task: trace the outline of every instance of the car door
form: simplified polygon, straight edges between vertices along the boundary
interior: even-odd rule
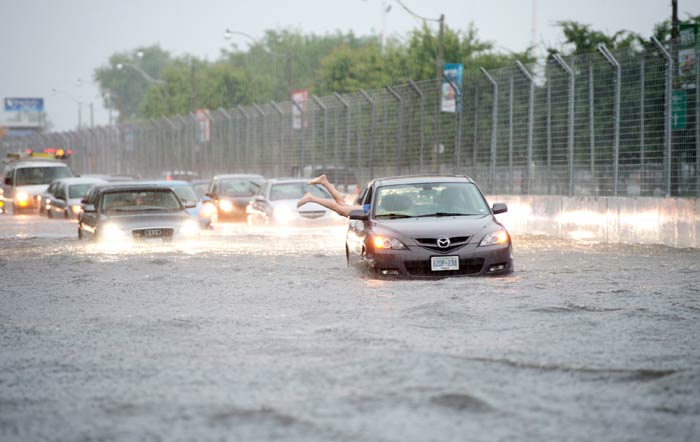
[[[348,224],[348,228],[346,236],[346,251],[349,265],[361,259],[364,245],[369,225],[369,221],[357,220],[349,219]],[[371,204],[373,192],[373,187],[370,183],[363,191],[358,199],[360,204],[365,205]]]
[[[267,215],[269,207],[268,197],[269,183],[267,183],[260,187],[253,197],[252,201],[249,203],[250,207],[250,214],[252,218],[255,218],[255,221],[264,221]]]
[[[97,192],[89,191],[84,199],[81,205],[83,209],[79,215],[79,228],[81,232],[80,235],[90,238],[94,238],[97,222],[97,201],[102,192]]]
[[[62,217],[65,216],[65,211],[67,207],[67,187],[65,183],[60,183],[57,187],[55,193],[55,201],[52,205],[52,208],[54,216]]]

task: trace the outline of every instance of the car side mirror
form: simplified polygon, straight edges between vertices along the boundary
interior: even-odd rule
[[[257,195],[254,197],[254,201],[261,202],[265,202],[265,200],[264,196],[260,195]]]
[[[354,210],[350,211],[349,215],[349,219],[354,220],[366,221],[369,220],[369,215],[364,212],[364,210],[359,209],[361,210]]]
[[[82,204],[82,209],[84,213],[92,213],[96,212],[95,206],[92,204]]]
[[[196,202],[188,201],[187,200],[184,204],[184,207],[187,209],[196,208]]]
[[[13,185],[12,178],[10,177],[6,177],[4,181],[4,184],[8,186],[12,186]]]
[[[493,214],[497,214],[504,213],[508,211],[507,205],[503,203],[495,203],[492,208]]]
[[[217,199],[217,195],[214,193],[206,193],[205,196],[209,197],[211,199]]]

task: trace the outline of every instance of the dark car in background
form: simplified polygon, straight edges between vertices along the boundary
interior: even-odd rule
[[[135,184],[107,184],[93,187],[83,199],[81,212],[78,221],[78,239],[92,239],[105,243],[116,245],[138,242],[153,243],[162,243],[171,241],[197,239],[201,227],[187,212],[185,206],[170,187],[151,184]]]
[[[219,221],[245,221],[247,217],[246,208],[258,191],[265,179],[263,176],[254,174],[226,174],[215,176],[212,180],[207,194],[211,199],[217,210],[217,217]]]
[[[359,197],[365,209],[350,212],[346,241],[346,253],[348,264],[363,263],[378,274],[420,278],[425,277],[432,278],[459,275],[503,275],[513,271],[512,248],[510,236],[505,227],[493,215],[507,211],[506,204],[495,204],[490,208],[480,188],[469,178],[464,176],[408,176],[376,179],[369,183]]]

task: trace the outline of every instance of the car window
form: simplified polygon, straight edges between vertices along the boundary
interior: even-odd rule
[[[232,197],[240,197],[253,196],[259,188],[259,184],[256,183],[249,179],[229,179],[220,181],[220,189],[219,194]]]
[[[66,167],[24,167],[16,170],[15,182],[15,186],[30,185],[47,184],[56,179],[72,176],[70,170]]]
[[[183,203],[187,202],[192,203],[196,203],[199,199],[196,194],[194,190],[190,186],[182,186],[178,186],[172,187],[178,197]]]
[[[414,217],[419,216],[466,215],[484,215],[490,213],[486,203],[477,187],[471,183],[423,183],[421,184],[412,184],[385,186],[378,188],[375,200],[374,214],[375,218],[398,216],[402,215]]]
[[[130,190],[105,192],[101,198],[100,209],[103,212],[125,212],[146,211],[169,210],[177,210],[182,208],[181,204],[174,192],[169,189],[150,189],[146,190]]]
[[[69,198],[71,199],[78,198],[82,198],[90,188],[93,185],[89,183],[82,184],[76,184],[69,186]]]
[[[195,191],[200,199],[204,197],[207,192],[209,187],[209,183],[197,183],[192,186]]]
[[[320,198],[330,199],[331,197],[329,193],[324,188],[319,185],[312,185],[302,182],[296,183],[284,183],[271,185],[270,194],[270,201],[289,199],[299,199],[308,193]]]
[[[65,199],[65,187],[61,185],[57,185],[55,193],[55,197]]]

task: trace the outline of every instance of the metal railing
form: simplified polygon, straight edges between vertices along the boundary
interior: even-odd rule
[[[168,170],[192,170],[204,177],[226,172],[256,172],[268,176],[308,176],[316,167],[349,169],[361,183],[378,176],[424,173],[468,174],[490,193],[622,196],[700,196],[700,57],[696,52],[695,65],[681,77],[674,67],[674,45],[655,42],[642,50],[612,51],[601,45],[595,53],[566,57],[554,56],[544,63],[465,73],[456,113],[437,113],[438,88],[433,79],[354,93],[310,98],[306,103],[272,102],[209,111],[207,119],[201,120],[194,114],[142,120],[109,127],[49,133],[23,138],[3,138],[0,153],[48,146],[74,149],[73,168],[80,173],[112,173],[156,177]]]

